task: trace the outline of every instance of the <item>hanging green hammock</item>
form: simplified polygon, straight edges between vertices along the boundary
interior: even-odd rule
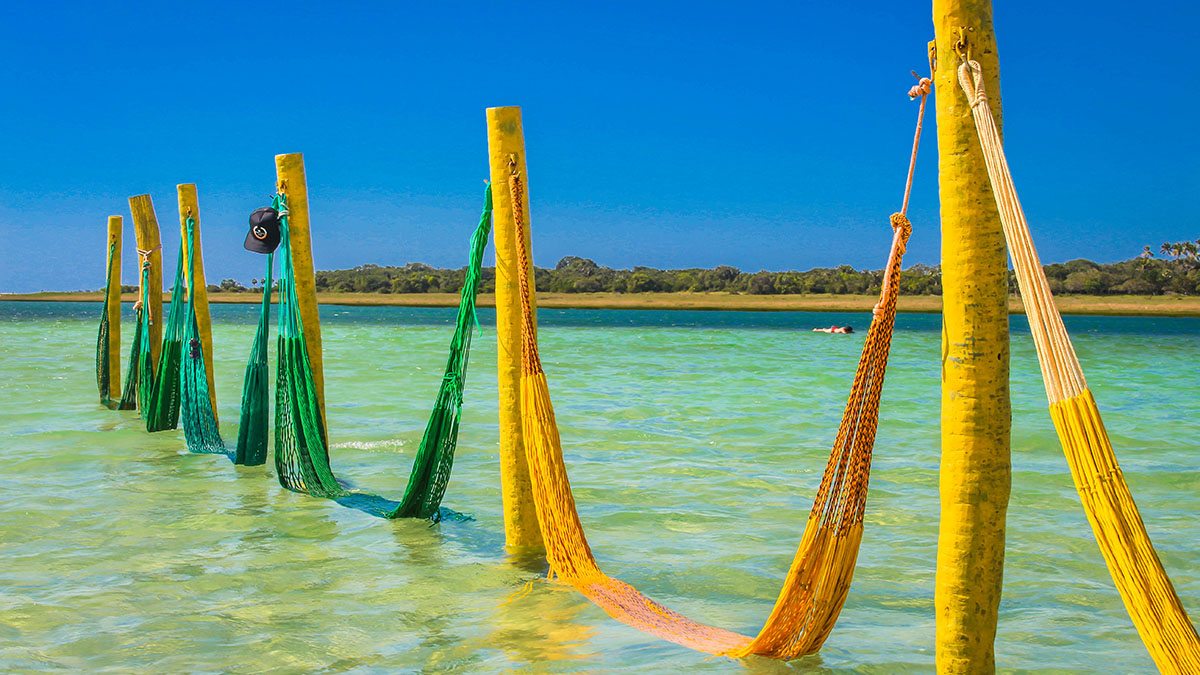
[[[131,355],[130,370],[137,369],[137,378],[127,378],[126,389],[132,382],[136,384],[137,409],[143,420],[148,420],[155,390],[154,381],[154,367],[150,334],[150,324],[154,319],[150,316],[149,291],[149,251],[138,251],[142,258],[140,282],[140,299],[136,312],[137,325]]]
[[[115,400],[110,396],[111,378],[110,348],[111,338],[109,319],[111,285],[113,276],[112,269],[116,247],[116,243],[111,243],[107,258],[107,275],[102,312],[97,338],[96,357],[97,382],[101,403],[106,407],[113,410],[133,410],[136,406],[135,393],[136,381],[132,389],[126,380],[125,393],[119,400]],[[131,372],[136,372],[131,358]]]
[[[339,497],[349,493],[337,481],[330,466],[325,427],[303,331],[295,286],[294,267],[289,234],[286,197],[280,193],[274,198],[272,206],[279,214],[281,237],[280,321],[277,342],[277,361],[275,436],[275,465],[281,486],[291,490],[324,497]]]
[[[492,198],[490,185],[485,192],[485,206],[471,241],[469,260],[461,293],[455,333],[452,339],[444,376],[411,471],[407,488],[399,506],[388,517],[392,518],[403,517],[429,518],[437,514],[450,477],[457,440],[463,400],[464,383],[474,326],[478,325],[475,302],[480,280],[483,254],[491,228]]]
[[[121,397],[116,409],[121,410],[136,410],[140,384],[140,376],[143,359],[143,349],[149,346],[143,338],[142,311],[139,307],[135,312],[135,328]]]
[[[179,407],[188,451],[195,453],[225,454],[227,450],[221,436],[210,396],[204,350],[201,342],[195,304],[195,219],[189,215],[186,220],[186,245],[188,265],[186,271],[187,299],[184,314],[184,329],[181,342]],[[175,299],[180,296],[172,295],[172,310],[175,310]]]
[[[143,410],[147,431],[154,432],[178,428],[180,401],[180,372],[184,327],[187,315],[184,294],[183,246],[181,244],[176,270],[168,316],[163,333],[161,349],[149,396]],[[143,309],[145,309],[145,295],[148,291],[143,283]],[[150,333],[147,326],[147,338]],[[148,279],[145,273],[142,278]]]
[[[265,464],[267,454],[269,421],[269,372],[267,356],[267,345],[270,317],[270,308],[274,254],[267,254],[266,272],[263,284],[263,296],[257,329],[249,360],[246,367],[242,397],[238,440],[233,463],[251,466]]]
[[[336,498],[352,495],[337,480],[330,468],[327,439],[299,314],[287,221],[286,198],[280,194],[272,206],[280,212],[281,235],[280,325],[277,346],[278,359],[276,396],[275,463],[281,485],[288,489],[317,496]],[[455,330],[442,383],[417,454],[404,497],[393,510],[382,512],[387,517],[436,517],[450,476],[457,439],[463,396],[463,388],[473,326],[477,325],[475,306],[483,255],[491,225],[492,201],[490,186],[486,191],[484,209],[471,241],[471,251],[461,296]]]

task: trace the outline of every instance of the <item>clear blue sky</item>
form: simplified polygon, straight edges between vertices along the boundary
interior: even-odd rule
[[[887,216],[898,207],[915,110],[905,95],[912,69],[925,70],[925,42],[933,36],[929,2],[852,3],[609,2],[597,3],[164,3],[157,9],[6,2],[0,22],[0,292],[101,287],[106,215],[126,215],[125,280],[134,279],[133,238],[126,197],[146,192],[154,195],[170,267],[178,247],[175,183],[199,184],[209,280],[256,277],[262,259],[241,249],[248,213],[269,199],[275,153],[301,151],[306,155],[318,269],[419,261],[441,266],[462,266],[487,172],[484,108],[520,104],[524,109],[537,263],[552,266],[562,255],[585,255],[609,266],[737,266],[745,270],[882,265],[888,241]],[[1044,261],[1088,257],[1105,262],[1134,256],[1147,244],[1200,236],[1200,142],[1194,128],[1200,76],[1193,49],[1200,11],[1194,3],[1067,2],[997,2],[1007,150]],[[916,227],[908,262],[937,262],[936,138],[929,129],[910,214]]]

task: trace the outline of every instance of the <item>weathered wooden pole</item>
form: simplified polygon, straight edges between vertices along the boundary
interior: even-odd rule
[[[149,306],[142,309],[149,312],[150,322],[149,338],[151,349],[151,362],[156,369],[162,345],[162,329],[165,318],[163,314],[163,270],[160,229],[150,194],[145,194],[128,198],[135,228],[136,244],[139,250],[138,265],[140,283],[143,260],[149,258],[148,287],[146,291]],[[141,255],[143,251],[147,252],[146,256]]]
[[[941,214],[943,305],[940,493],[941,505],[935,595],[936,617],[936,666],[941,673],[984,673],[994,671],[994,642],[1002,586],[1006,514],[1011,483],[1009,371],[1008,271],[1005,241],[967,100],[958,85],[956,72],[962,50],[956,43],[964,37],[969,56],[982,64],[995,119],[1000,120],[999,73],[990,0],[933,0],[937,64],[935,76]]]
[[[106,395],[114,401],[120,400],[122,394],[121,385],[120,359],[121,341],[120,335],[121,313],[121,274],[123,219],[118,215],[108,216],[107,231],[106,264],[109,268],[106,270],[108,343],[107,355],[109,367],[108,379],[109,389]]]
[[[197,190],[195,184],[178,184],[177,188],[181,238],[183,245],[183,263],[185,272],[190,269],[195,287],[192,293],[192,297],[201,347],[205,362],[207,384],[214,420],[218,420],[214,370],[212,329],[202,251],[200,221]],[[187,220],[190,216],[194,222],[192,237],[191,255],[189,257]]]
[[[509,190],[510,162],[514,162],[521,175],[526,177],[525,204],[521,205],[526,224],[530,223],[528,182],[521,112],[519,106],[488,108],[486,112],[491,178],[493,189],[493,229],[496,254],[496,294],[500,444],[499,451],[504,522],[507,546],[516,551],[539,550],[542,545],[522,432],[520,410],[521,312],[517,272],[518,256],[513,206]],[[526,227],[524,244],[530,252],[530,229]],[[533,269],[528,269],[529,278],[533,280]],[[531,304],[535,301],[531,288]]]
[[[299,315],[302,322],[306,346],[323,421],[326,415],[324,386],[322,341],[315,285],[315,271],[312,252],[306,176],[302,152],[276,155],[275,159],[279,192],[287,197],[288,232],[290,243]]]

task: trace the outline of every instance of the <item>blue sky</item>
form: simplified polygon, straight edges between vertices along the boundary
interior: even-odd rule
[[[464,263],[487,172],[485,107],[518,104],[524,108],[536,261],[549,266],[565,255],[581,255],[611,266],[737,266],[745,270],[882,265],[889,239],[887,216],[898,207],[916,107],[904,95],[933,35],[929,4],[865,1],[857,3],[606,2],[602,3],[311,3],[175,3],[153,8],[6,2],[0,19],[0,292],[101,287],[106,215],[126,215],[125,280],[134,279],[133,236],[126,197],[153,194],[171,266],[179,243],[174,185],[194,181],[199,187],[208,277],[247,280],[259,274],[262,259],[241,249],[248,213],[269,200],[276,152],[306,153],[317,266],[322,269],[416,261],[456,268]],[[1179,1],[1146,5],[1069,1],[996,4],[1008,155],[1044,261],[1126,259],[1148,244],[1200,236],[1200,143],[1194,125],[1200,70],[1191,50],[1200,7]],[[929,125],[910,213],[916,227],[907,262],[937,262],[936,138]]]

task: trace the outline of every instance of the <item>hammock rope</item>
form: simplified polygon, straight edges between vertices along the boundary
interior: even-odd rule
[[[530,258],[526,247],[525,188],[515,161],[510,161],[509,188],[516,232],[518,285],[522,316],[521,418],[537,516],[552,576],[567,582],[617,620],[655,636],[702,652],[737,657],[755,654],[784,660],[816,652],[831,632],[848,593],[863,532],[863,520],[881,393],[894,325],[901,261],[911,229],[906,213],[929,82],[924,77],[914,93],[921,101],[903,209],[889,218],[894,234],[879,299],[864,345],[843,416],[800,543],[771,614],[756,638],[696,622],[655,602],[630,585],[605,574],[595,560],[582,527],[568,477],[546,377],[539,356],[531,302]]]
[[[186,279],[187,293],[186,308],[184,312],[184,330],[180,345],[180,382],[179,403],[186,443],[189,451],[194,453],[225,454],[227,450],[221,437],[210,393],[204,350],[202,345],[195,305],[195,267],[196,263],[195,218],[189,215],[186,219],[186,239],[184,243],[187,253]],[[172,311],[177,296],[172,295]]]
[[[250,466],[265,464],[267,454],[269,426],[269,368],[267,352],[267,343],[269,331],[274,252],[267,255],[262,301],[257,329],[245,371],[240,413],[239,434],[233,463]]]
[[[461,291],[455,332],[452,338],[442,382],[413,464],[408,484],[400,504],[388,517],[432,518],[437,514],[451,475],[457,440],[464,395],[465,378],[474,328],[479,325],[476,309],[476,298],[481,278],[483,256],[491,228],[493,204],[490,184],[485,191],[485,203],[477,226],[471,238],[469,258]]]
[[[107,257],[106,280],[101,318],[97,337],[96,360],[97,383],[102,405],[111,410],[130,410],[136,407],[135,397],[127,399],[124,395],[119,399],[113,399],[110,394],[112,368],[119,368],[119,364],[110,364],[110,355],[111,335],[109,322],[110,296],[111,285],[114,276],[113,272],[115,260],[116,242],[110,244]],[[128,383],[125,389],[129,390]]]
[[[121,397],[116,409],[121,410],[133,410],[137,409],[143,358],[143,350],[149,347],[143,339],[144,332],[142,322],[142,312],[140,308],[135,311],[135,326],[129,358]]]
[[[135,307],[137,322],[134,338],[134,345],[132,349],[130,369],[134,371],[136,361],[136,377],[127,378],[126,388],[132,383],[136,383],[137,410],[144,421],[148,420],[155,389],[154,382],[155,376],[150,333],[150,326],[153,320],[149,300],[149,286],[150,256],[153,250],[144,250],[138,249],[138,253],[142,261],[139,282],[139,300]]]
[[[1051,293],[1009,170],[1001,139],[988,104],[980,63],[966,58],[958,69],[958,80],[969,102],[1030,327],[1050,406],[1050,412],[1086,514],[1108,568],[1131,619],[1159,670],[1165,673],[1200,673],[1200,639],[1157,555],[1119,465],[1096,404]]]
[[[159,361],[155,369],[150,399],[144,415],[147,431],[155,432],[178,428],[179,419],[181,374],[182,338],[187,304],[183,287],[184,280],[183,247],[181,242],[166,325],[163,333]]]
[[[316,496],[335,498],[350,494],[338,482],[330,466],[325,426],[304,335],[295,286],[294,264],[289,233],[286,194],[280,193],[274,197],[272,206],[279,214],[281,237],[280,319],[277,340],[277,366],[275,440],[275,464],[279,482],[287,489]]]
[[[295,289],[294,266],[288,227],[286,194],[280,193],[272,205],[280,213],[281,241],[280,317],[277,356],[275,439],[275,464],[281,485],[288,489],[321,497],[338,498],[353,494],[338,481],[330,465],[326,432],[317,397]],[[483,256],[491,226],[492,200],[490,185],[485,192],[485,206],[471,240],[471,249],[447,363],[435,403],[416,455],[404,496],[395,508],[380,514],[389,517],[437,518],[453,465],[463,401],[463,391],[473,328],[478,325],[475,310]],[[268,286],[264,291],[264,304],[254,352],[264,343],[269,306],[269,271]],[[247,368],[247,387],[250,387],[251,367],[258,368],[255,354]],[[244,393],[243,414],[250,410]],[[256,390],[265,390],[265,380]],[[261,354],[264,371],[266,353]]]

